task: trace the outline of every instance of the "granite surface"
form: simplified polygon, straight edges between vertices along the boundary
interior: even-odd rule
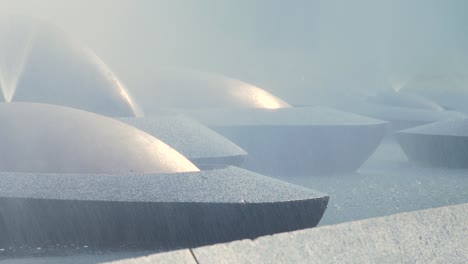
[[[216,132],[193,119],[179,114],[159,113],[150,117],[132,118],[121,118],[119,120],[146,132],[168,144],[193,162],[198,165],[202,163],[214,163],[221,164],[240,165],[247,154],[244,150]]]
[[[67,245],[86,245],[93,248],[127,248],[170,249],[224,242],[316,226],[324,213],[328,200],[327,195],[299,186],[294,185],[234,167],[229,167],[199,172],[168,174],[134,175],[78,175],[7,173],[0,173],[0,248],[11,248],[15,250],[25,246],[30,247],[53,248],[56,244]]]

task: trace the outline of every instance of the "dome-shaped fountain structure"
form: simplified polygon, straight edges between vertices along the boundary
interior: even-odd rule
[[[92,113],[84,111],[60,106],[31,103],[1,103],[0,108],[0,171],[17,172],[48,173],[104,173],[108,174],[123,173],[170,173],[192,171],[198,171],[198,168],[178,152],[161,141],[146,133],[119,121]]]
[[[387,122],[323,107],[297,107],[299,108],[269,109],[246,109],[242,110],[222,109],[207,109],[190,111],[191,115],[234,142],[247,151],[248,155],[243,167],[269,175],[285,176],[290,175],[330,174],[354,171],[358,169],[376,149],[385,133]]]
[[[0,18],[0,86],[5,102],[33,102],[62,105],[76,108],[110,116],[134,116],[138,114],[138,110],[124,86],[116,76],[91,50],[78,42],[54,26],[38,20],[14,17]]]
[[[193,119],[183,115],[163,111],[151,117],[121,118],[119,120],[135,127],[150,134],[166,143],[178,151],[200,168],[206,169],[222,165],[229,165],[240,166],[243,162],[247,154],[244,150],[216,132]]]
[[[260,88],[242,81],[211,73],[201,72],[189,70],[163,69],[157,69],[148,79],[148,83],[142,83],[134,86],[132,92],[145,113],[149,114],[154,111],[162,107],[189,108],[211,107],[234,108],[255,108],[274,109],[291,107],[288,103]]]
[[[448,76],[429,76],[425,78],[416,78],[407,82],[401,89],[401,91],[419,95],[432,100],[447,109],[468,113],[468,104],[466,103],[468,100],[468,81],[466,77]]]
[[[208,126],[246,150],[248,154],[242,166],[255,171],[272,175],[277,175],[333,173],[356,170],[375,150],[384,134],[386,122],[345,113],[329,109],[327,110],[305,107],[294,108],[284,101],[262,89],[237,80],[206,73],[182,70],[165,70],[156,72],[150,82],[155,85],[147,89],[145,85],[141,86],[140,94],[135,90],[136,97],[147,116],[151,116],[163,106],[189,115]],[[340,114],[351,118],[337,118]]]
[[[455,118],[462,118],[464,114],[454,111],[448,111],[436,103],[424,97],[416,95],[392,90],[393,91],[382,91],[372,96],[365,97],[360,99],[355,98],[349,101],[344,101],[337,104],[337,108],[341,110],[384,120],[389,122],[388,131],[390,135],[395,131],[439,121]]]
[[[80,110],[61,106],[32,103],[1,103],[0,111],[0,248],[14,248],[23,249],[40,247],[51,248],[85,245],[95,248],[119,248],[123,246],[150,247],[156,249],[191,247],[259,236],[316,226],[325,211],[328,201],[327,195],[266,177],[249,171],[233,167],[220,167],[201,171],[181,154],[158,139],[136,128],[111,118]]]
[[[468,118],[460,118],[433,123],[404,130],[397,133],[397,138],[402,148],[410,160],[422,164],[434,166],[454,168],[468,168]]]

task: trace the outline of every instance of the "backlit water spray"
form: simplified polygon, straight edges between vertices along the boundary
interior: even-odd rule
[[[11,102],[15,93],[17,86],[19,80],[25,67],[27,61],[34,41],[35,39],[36,31],[34,26],[30,26],[24,31],[15,31],[13,25],[13,21],[8,21],[5,23],[1,23],[0,28],[0,86],[5,102]]]

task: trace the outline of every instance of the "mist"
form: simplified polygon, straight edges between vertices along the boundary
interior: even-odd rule
[[[187,258],[199,263],[199,248],[242,239],[257,247],[244,257],[261,252],[256,244],[264,238],[277,240],[279,232],[288,236],[286,241],[266,247],[267,254],[294,263],[295,256],[288,249],[292,244],[302,262],[314,262],[316,250],[335,263],[342,251],[345,261],[353,261],[347,253],[358,252],[357,263],[363,262],[367,253],[376,255],[368,260],[399,262],[434,262],[466,257],[463,223],[468,206],[468,48],[468,0],[66,0],[0,0],[0,146],[0,262],[21,263],[66,259],[63,263],[94,258],[95,262],[184,249]],[[333,242],[320,249],[314,239],[325,241],[328,236]],[[211,254],[231,258],[215,249]]]
[[[421,76],[464,76],[468,67],[467,62],[468,27],[464,12],[468,7],[467,1],[437,1],[433,0],[393,1],[376,0],[338,1],[295,0],[286,4],[282,1],[258,0],[225,1],[211,0],[196,1],[110,0],[98,0],[71,1],[49,0],[9,1],[1,0],[0,5],[0,15],[13,15],[30,16],[48,21],[57,25],[86,44],[98,54],[130,89],[151,77],[152,70],[156,67],[175,67],[189,68],[219,73],[257,85],[293,103],[305,96],[313,97],[318,93],[330,92],[337,93],[371,92],[381,89],[395,88],[409,79]]]

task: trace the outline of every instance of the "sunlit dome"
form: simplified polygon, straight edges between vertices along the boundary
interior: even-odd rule
[[[145,112],[151,112],[156,107],[198,108],[203,107],[244,108],[255,108],[274,109],[290,107],[288,103],[260,88],[242,81],[215,74],[203,72],[184,70],[180,70],[158,69],[148,79],[146,83],[134,87],[132,92],[140,105],[141,105]]]
[[[247,153],[238,146],[224,137],[197,121],[184,115],[166,112],[161,112],[151,117],[123,118],[119,120],[135,127],[163,141],[178,151],[199,167],[210,168],[210,166],[229,165],[240,166],[244,160]]]
[[[89,49],[54,26],[38,20],[14,17],[0,18],[0,87],[5,101],[30,102],[36,102],[68,106],[110,116],[135,116],[138,112],[137,108],[123,85],[116,76],[104,63],[104,62]]]
[[[88,112],[60,106],[31,103],[1,103],[0,108],[0,171],[17,172],[52,173],[104,173],[108,174],[121,173],[170,173],[177,172],[198,171],[197,167],[179,153],[161,141],[146,133],[116,120]]]
[[[427,165],[458,168],[468,168],[468,118],[458,118],[434,123],[405,130],[398,132],[398,140],[402,148],[410,160]]]

